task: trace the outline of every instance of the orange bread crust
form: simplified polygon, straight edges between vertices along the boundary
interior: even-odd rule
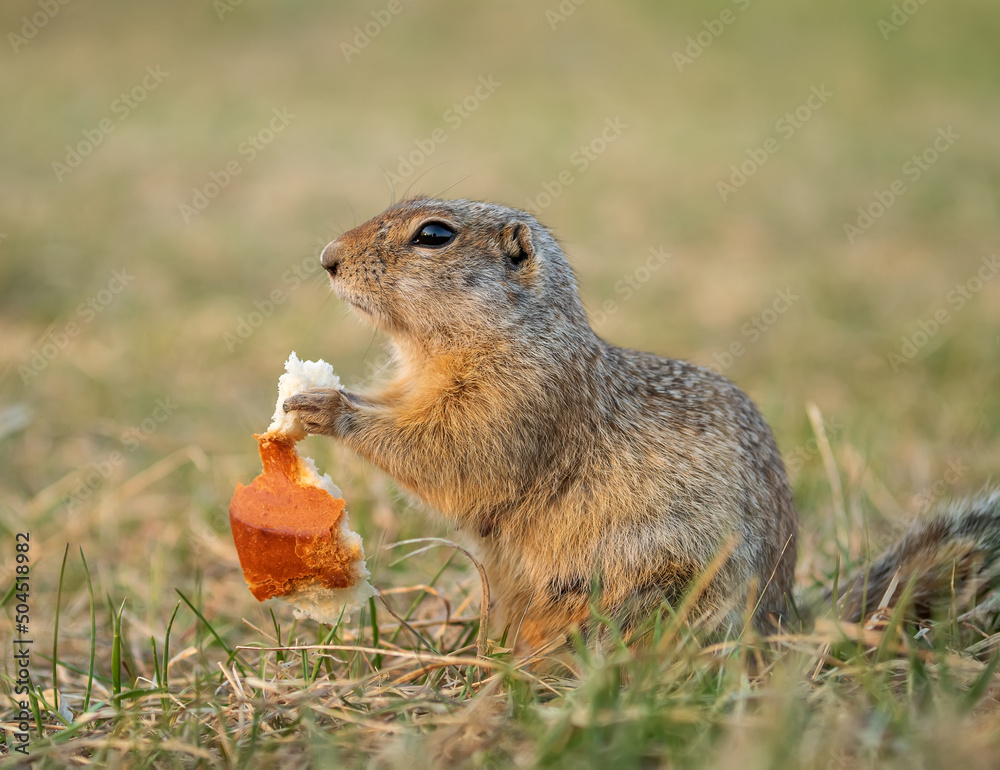
[[[302,460],[296,449],[294,440],[278,433],[255,434],[264,471],[248,486],[238,485],[230,504],[230,522],[240,563],[251,592],[260,601],[289,594],[314,584],[333,589],[347,588],[356,584],[360,578],[355,565],[364,558],[361,546],[344,546],[338,529],[345,514],[345,501],[334,497],[326,490],[309,483]]]

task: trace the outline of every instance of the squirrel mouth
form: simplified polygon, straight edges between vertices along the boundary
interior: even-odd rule
[[[399,332],[403,329],[393,313],[387,312],[378,299],[365,292],[358,291],[352,287],[346,285],[340,280],[331,280],[332,286],[336,295],[345,302],[365,321],[380,330],[391,334]]]
[[[372,318],[377,318],[379,314],[377,312],[366,299],[355,297],[346,297],[344,298],[353,309],[359,312],[363,315]]]
[[[348,291],[343,287],[334,285],[337,295],[364,318],[378,327],[383,315],[371,299]]]

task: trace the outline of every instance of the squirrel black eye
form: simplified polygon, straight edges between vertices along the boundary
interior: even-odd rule
[[[435,222],[425,224],[412,240],[412,244],[430,247],[443,247],[452,241],[455,236],[455,232],[449,227],[441,223]]]

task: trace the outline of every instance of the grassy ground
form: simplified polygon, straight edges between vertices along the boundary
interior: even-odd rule
[[[408,503],[386,479],[331,443],[309,438],[306,450],[343,488],[385,601],[417,631],[403,630],[382,603],[336,629],[294,622],[285,606],[257,605],[243,584],[225,516],[232,489],[259,470],[252,434],[265,426],[287,352],[331,361],[348,384],[369,378],[381,367],[380,343],[329,294],[315,260],[320,245],[409,190],[532,206],[565,242],[599,333],[615,342],[717,366],[750,392],[770,420],[790,467],[803,525],[799,579],[806,602],[915,515],[991,481],[1000,464],[1000,282],[989,265],[1000,251],[1000,101],[996,88],[1000,11],[988,2],[914,3],[868,3],[716,2],[672,9],[657,3],[349,4],[7,2],[0,11],[0,336],[0,569],[4,753],[16,745],[16,533],[30,533],[30,754],[41,766],[440,767],[996,767],[1000,756],[1000,680],[992,671],[996,638],[949,623],[919,637],[890,628],[856,640],[828,623],[768,647],[752,637],[704,649],[696,627],[665,617],[649,653],[573,656],[574,676],[539,677],[506,656],[497,634],[487,659],[475,657],[480,581],[465,556],[448,548],[386,547],[411,537],[453,536]]]

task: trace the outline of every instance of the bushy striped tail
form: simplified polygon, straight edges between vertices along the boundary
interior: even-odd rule
[[[900,539],[874,561],[854,575],[840,601],[840,617],[858,623],[884,604],[893,608],[909,591],[910,617],[917,619],[937,618],[947,611],[960,616],[974,611],[978,614],[1000,610],[1000,599],[996,590],[1000,585],[1000,489],[954,503],[941,512],[912,524]]]

